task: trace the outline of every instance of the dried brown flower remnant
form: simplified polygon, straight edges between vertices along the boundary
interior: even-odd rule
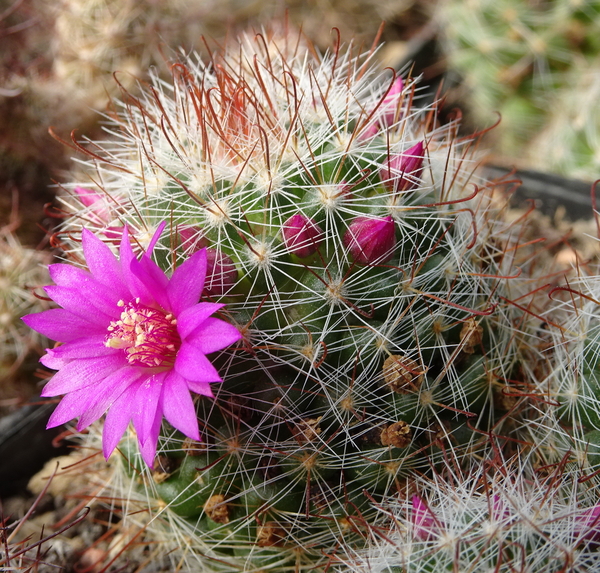
[[[473,354],[482,341],[484,329],[478,323],[474,318],[469,318],[464,323],[460,333],[460,339],[463,352],[467,354]]]
[[[319,426],[320,421],[322,417],[314,419],[308,419],[302,420],[292,427],[292,432],[297,442],[301,445],[315,441],[315,440],[322,430]]]
[[[423,379],[424,373],[423,369],[414,360],[407,357],[396,355],[391,355],[385,361],[383,365],[383,374],[385,382],[393,391],[402,394],[412,393],[418,391]]]
[[[281,545],[285,538],[285,532],[279,524],[275,521],[268,521],[258,527],[257,532],[256,544],[260,547],[268,547]]]
[[[224,495],[220,494],[215,494],[208,499],[204,505],[204,510],[207,516],[215,522],[221,524],[229,523],[229,506],[225,501],[226,499]]]
[[[380,435],[381,444],[384,446],[392,446],[398,448],[403,448],[409,445],[412,439],[412,433],[409,423],[402,421],[398,421],[383,429]]]

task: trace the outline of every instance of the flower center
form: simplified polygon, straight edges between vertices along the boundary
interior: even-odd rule
[[[105,342],[106,347],[123,349],[129,363],[135,366],[155,368],[173,366],[181,341],[176,326],[177,322],[172,314],[168,314],[161,310],[142,305],[139,298],[127,304],[121,299],[117,304],[123,309],[119,320],[111,322],[107,329],[108,333]]]

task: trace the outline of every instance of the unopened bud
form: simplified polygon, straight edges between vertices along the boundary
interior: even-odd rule
[[[348,248],[355,262],[365,265],[389,261],[393,256],[396,245],[395,226],[392,216],[377,218],[358,217],[353,220],[343,238],[344,245]]]
[[[322,229],[312,220],[301,214],[295,214],[284,223],[282,231],[285,245],[288,250],[301,258],[307,257],[315,253],[324,236]]]
[[[236,284],[238,277],[238,271],[232,259],[227,255],[218,250],[212,249],[206,249],[207,265],[207,270],[203,294],[210,296],[221,296],[225,294]]]
[[[422,170],[424,155],[424,142],[420,142],[400,154],[389,157],[385,162],[380,171],[380,176],[382,181],[387,188],[396,192],[409,190],[414,188],[418,185]]]
[[[191,254],[207,246],[207,242],[202,231],[199,227],[191,225],[177,225],[177,232],[179,236],[181,250],[187,254]]]
[[[112,217],[110,209],[104,196],[86,188],[80,187],[76,187],[74,190],[77,195],[80,202],[86,207],[90,208],[86,216],[96,224],[104,226],[110,223]],[[123,226],[106,226],[102,232],[106,236],[109,241],[121,240],[123,230]]]
[[[574,533],[582,540],[587,540],[596,543],[600,542],[600,505],[597,505],[587,508],[581,513],[575,516],[575,524]]]
[[[401,94],[404,88],[404,83],[401,77],[397,77],[389,91],[385,96],[381,104],[381,122],[386,126],[392,125],[396,119],[398,105],[401,98]]]
[[[393,124],[397,119],[397,111],[402,92],[404,88],[404,83],[401,77],[397,77],[388,93],[385,95],[373,117],[366,126],[361,131],[357,138],[361,141],[369,140],[379,133],[381,128],[385,128]]]

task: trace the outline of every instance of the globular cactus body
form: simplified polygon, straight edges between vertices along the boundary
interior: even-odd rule
[[[159,454],[152,474],[144,467],[133,441],[121,443],[120,483],[129,476],[136,482],[134,496],[149,495],[156,515],[148,529],[175,547],[192,570],[198,563],[215,570],[326,571],[348,552],[361,549],[385,518],[378,507],[402,489],[412,470],[426,472],[448,456],[460,463],[480,434],[501,423],[504,411],[495,387],[508,378],[514,362],[509,311],[502,302],[509,291],[509,277],[518,275],[508,251],[510,226],[503,223],[490,186],[473,176],[475,140],[457,138],[457,124],[437,125],[436,108],[417,109],[414,86],[373,70],[368,59],[337,50],[318,59],[300,42],[259,38],[214,55],[210,67],[190,61],[173,65],[173,84],[157,79],[141,98],[127,98],[109,126],[112,137],[95,148],[87,164],[97,185],[79,182],[98,196],[94,202],[78,188],[62,200],[74,211],[63,227],[72,234],[85,225],[110,242],[124,224],[142,249],[163,219],[171,230],[155,246],[156,261],[167,272],[201,247],[210,253],[205,299],[227,303],[220,315],[241,329],[243,341],[214,360],[224,380],[213,399],[202,397],[196,402],[203,442],[194,444],[165,424],[159,442]],[[72,241],[65,249],[76,253],[79,245]]]

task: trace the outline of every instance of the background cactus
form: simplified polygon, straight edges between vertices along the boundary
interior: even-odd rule
[[[79,181],[65,187],[62,200],[69,215],[59,236],[70,260],[82,261],[78,236],[83,226],[113,244],[126,224],[141,251],[163,220],[171,231],[155,245],[156,261],[168,272],[199,248],[207,248],[210,263],[204,298],[227,303],[221,316],[239,327],[244,341],[213,360],[224,380],[214,400],[201,397],[196,402],[204,442],[195,444],[164,423],[154,471],[146,469],[133,436],[122,441],[109,488],[115,498],[128,500],[122,523],[138,522],[153,541],[164,543],[175,564],[219,570],[327,570],[368,545],[374,533],[391,525],[382,508],[414,482],[414,477],[455,465],[468,467],[475,455],[488,456],[487,433],[518,433],[520,418],[506,392],[519,374],[513,324],[518,307],[505,304],[517,276],[519,224],[503,222],[506,197],[475,175],[477,138],[458,138],[458,123],[438,124],[436,105],[420,109],[414,82],[377,71],[369,55],[357,56],[339,47],[318,57],[303,38],[264,34],[213,53],[208,66],[193,58],[174,63],[172,83],[157,79],[139,98],[125,94],[118,113],[108,118],[109,139],[89,145]],[[86,444],[93,445],[99,434],[92,428]]]
[[[42,310],[48,307],[48,302],[34,295],[34,290],[47,283],[49,279],[46,267],[50,258],[48,253],[28,248],[22,245],[14,232],[14,227],[8,226],[0,228],[0,392],[4,398],[9,397],[16,390],[17,396],[26,397],[35,391],[32,387],[23,385],[19,388],[13,387],[15,376],[26,360],[34,348],[38,350],[45,339],[22,323],[21,318],[25,314]],[[28,365],[31,370],[34,368],[32,359]]]
[[[594,103],[597,91],[598,59],[598,3],[593,1],[558,0],[549,2],[534,2],[473,0],[468,2],[445,0],[439,3],[435,18],[439,22],[449,68],[460,76],[459,96],[475,125],[489,125],[498,111],[502,117],[501,127],[495,131],[495,151],[510,164],[556,172],[584,179],[596,180],[598,172],[597,146],[599,125]]]

